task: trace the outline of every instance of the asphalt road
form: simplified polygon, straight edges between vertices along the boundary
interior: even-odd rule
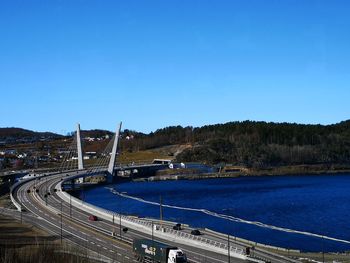
[[[90,256],[106,262],[138,262],[133,258],[132,245],[132,240],[136,238],[146,238],[151,239],[153,237],[130,228],[126,233],[120,230],[118,218],[115,218],[114,224],[101,219],[97,221],[89,221],[88,218],[90,214],[85,211],[78,209],[63,201],[59,198],[55,191],[55,187],[61,180],[62,175],[52,175],[24,183],[14,191],[14,195],[22,205],[26,211],[22,213],[24,220],[39,226],[49,232],[54,234],[64,242],[70,242],[77,245],[87,252]],[[227,262],[244,262],[244,260],[239,259],[220,254],[195,247],[178,244],[164,240],[154,238],[154,240],[180,247],[187,255],[189,262],[210,262],[214,263]],[[255,256],[264,258],[269,261],[278,263],[287,262],[296,262],[261,250],[254,250]],[[244,245],[236,243],[237,246],[244,248]],[[112,232],[116,232],[117,236],[112,237]],[[76,172],[68,175],[69,176],[76,176]],[[220,239],[219,237],[211,236],[214,239]]]

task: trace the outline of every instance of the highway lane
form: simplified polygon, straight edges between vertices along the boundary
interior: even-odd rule
[[[214,253],[211,255],[207,252],[202,250],[198,250],[194,248],[190,247],[187,250],[185,245],[177,244],[176,245],[182,248],[187,254],[190,259],[194,259],[193,261],[203,262],[208,260],[212,262],[227,262],[227,256],[222,255]],[[101,220],[94,222],[88,222],[87,224],[93,227],[99,226],[98,227],[103,229],[106,234],[110,233],[114,228],[119,235],[120,229],[118,224],[112,224],[112,222],[105,221],[101,219]],[[133,238],[143,238],[147,237],[147,238],[151,239],[152,237],[140,232],[130,229],[126,235],[121,231],[123,240],[127,239],[127,241],[131,243]],[[88,221],[86,220],[90,214],[84,211],[78,210],[74,212],[74,219],[80,219],[83,224]],[[54,192],[55,183],[51,183],[49,188],[53,194],[49,196],[50,198],[57,199],[53,202],[53,206],[57,205],[60,200],[58,196]],[[69,210],[69,205],[70,204],[66,203],[63,212],[68,215],[70,211]],[[155,238],[156,241],[159,241],[164,243],[168,243],[168,241]],[[118,218],[115,218],[115,222],[118,223]],[[207,254],[206,258],[203,257],[203,254]],[[51,204],[50,200],[48,204]],[[174,245],[174,243],[171,244]]]
[[[18,194],[19,198],[28,211],[32,211],[42,219],[47,222],[51,222],[47,227],[55,228],[57,234],[59,233],[61,220],[60,213],[62,202],[62,231],[65,238],[70,235],[79,239],[79,244],[84,247],[100,252],[99,248],[106,250],[104,254],[110,258],[115,259],[114,250],[122,250],[117,254],[132,262],[136,262],[131,259],[132,251],[130,244],[124,244],[122,249],[119,241],[118,245],[110,246],[111,242],[115,244],[116,240],[110,236],[111,229],[118,227],[108,222],[99,221],[95,222],[87,222],[88,214],[83,211],[77,211],[77,209],[72,209],[72,221],[70,221],[70,213],[69,204],[58,199],[58,196],[54,194],[54,182],[60,181],[60,176],[56,176],[50,179],[46,178],[36,182],[28,183],[18,189]],[[193,258],[191,262],[227,262],[227,258],[222,255],[216,255],[206,251],[190,248],[185,248],[181,245],[180,247],[187,251],[189,259]],[[129,230],[128,236],[137,237],[146,237],[143,233],[131,230]],[[104,234],[99,233],[94,230],[89,229],[94,223],[104,230]],[[52,192],[47,199],[47,207],[45,204],[44,192],[45,194],[49,188]],[[46,209],[50,206],[55,212]],[[241,262],[232,258],[232,262]],[[37,199],[42,197],[42,201]],[[34,192],[38,189],[39,193]],[[27,193],[30,188],[31,192]],[[36,189],[33,188],[35,184]]]
[[[81,246],[100,254],[102,253],[109,258],[114,260],[119,263],[118,258],[122,258],[123,262],[136,262],[132,258],[132,249],[130,243],[133,238],[146,238],[151,239],[152,237],[143,233],[130,229],[125,235],[122,231],[122,243],[119,237],[113,238],[111,235],[112,230],[116,231],[118,235],[120,231],[117,217],[114,223],[101,220],[95,222],[91,222],[87,220],[90,214],[83,210],[72,207],[66,202],[61,200],[54,191],[56,185],[61,181],[62,175],[54,175],[29,182],[17,189],[19,199],[27,209],[37,215],[42,221],[46,222],[45,226],[60,236],[61,226],[61,218],[62,220],[62,231],[64,239],[69,239]],[[219,254],[201,249],[174,243],[156,238],[155,240],[173,245],[176,245],[185,251],[192,262],[228,262],[228,255]],[[271,260],[269,261],[279,263],[286,262],[290,262],[291,260],[278,257],[264,252],[255,250],[254,254]],[[241,262],[244,261],[231,257],[230,262]],[[77,172],[67,174],[63,177],[77,176]],[[46,199],[44,195],[50,193]],[[31,193],[26,193],[29,188]],[[236,244],[243,246],[242,244]]]
[[[62,239],[75,243],[87,251],[94,251],[98,257],[104,257],[105,260],[110,259],[114,262],[135,262],[130,258],[131,252],[130,248],[123,243],[119,244],[117,240],[110,239],[107,242],[103,235],[93,232],[89,227],[85,227],[67,219],[59,214],[47,209],[42,203],[37,201],[34,193],[27,194],[27,190],[32,186],[26,183],[18,192],[19,198],[28,211],[30,211],[37,216],[41,223],[42,227],[54,233],[59,237],[62,235]]]

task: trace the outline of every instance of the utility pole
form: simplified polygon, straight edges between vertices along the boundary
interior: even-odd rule
[[[72,216],[72,211],[71,198],[71,194],[70,197],[70,220]]]
[[[122,231],[121,218],[121,214],[119,210],[119,221],[120,225],[119,223],[120,233],[120,238],[122,241]]]
[[[324,251],[324,237],[322,234],[322,262],[324,263],[325,262]]]
[[[154,263],[154,224],[152,219],[152,262]]]
[[[61,201],[61,212],[60,216],[61,222],[60,227],[61,235],[60,233],[61,243],[62,246],[63,238],[62,223],[62,198]]]
[[[228,233],[228,263],[230,263],[230,236]]]
[[[114,218],[115,216],[113,212],[112,219],[112,227],[113,225],[112,230],[112,236],[114,239],[115,233],[115,222]]]
[[[163,221],[163,217],[162,202],[162,197],[160,194],[160,222],[161,228],[163,224],[162,225]]]

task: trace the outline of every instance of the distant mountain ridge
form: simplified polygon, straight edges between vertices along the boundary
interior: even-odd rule
[[[39,138],[57,138],[64,137],[63,135],[55,134],[57,133],[47,132],[38,132],[21,128],[13,127],[8,127],[4,128],[0,128],[0,139],[12,138],[16,139],[25,138],[34,138],[32,137]]]
[[[32,138],[39,139],[41,138],[50,139],[62,138],[68,136],[72,136],[75,132],[74,130],[66,135],[57,134],[52,132],[38,132],[26,129],[15,127],[6,127],[4,128],[0,128],[0,140],[16,140]],[[98,129],[94,129],[92,130],[81,130],[81,135],[84,139],[84,137],[99,138],[104,137],[107,135],[111,137],[115,134],[111,131]]]
[[[185,149],[176,155],[177,162],[201,162],[209,164],[218,164],[222,163],[257,168],[262,168],[289,165],[325,165],[330,167],[334,165],[345,165],[350,167],[350,119],[334,124],[324,125],[314,124],[280,123],[257,121],[238,121],[221,124],[207,125],[200,127],[188,127],[176,126],[166,127],[147,134],[125,129],[121,134],[119,145],[121,152],[134,152],[152,149],[170,145],[186,145]],[[35,132],[19,128],[0,128],[0,144],[33,142],[39,140],[48,140],[65,136],[47,132]],[[97,130],[81,130],[82,137],[101,138],[111,138],[115,134],[109,131],[95,129]],[[174,156],[175,152],[168,152],[169,156]],[[73,132],[66,136],[72,136]]]

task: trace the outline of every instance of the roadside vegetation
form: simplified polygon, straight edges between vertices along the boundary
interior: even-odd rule
[[[61,263],[63,262],[68,263],[86,263],[99,262],[96,260],[91,260],[84,255],[84,251],[79,251],[79,249],[75,249],[67,247],[62,249],[59,245],[55,245],[45,244],[47,245],[29,246],[20,247],[16,246],[6,246],[0,248],[0,261],[3,263]]]
[[[83,263],[96,262],[96,260],[90,260],[87,256],[88,250],[71,246],[64,243],[61,245],[59,237],[50,235],[39,229],[25,223],[22,224],[11,218],[6,216],[0,215],[0,263],[45,263],[49,262],[56,263],[66,262],[69,263]]]

